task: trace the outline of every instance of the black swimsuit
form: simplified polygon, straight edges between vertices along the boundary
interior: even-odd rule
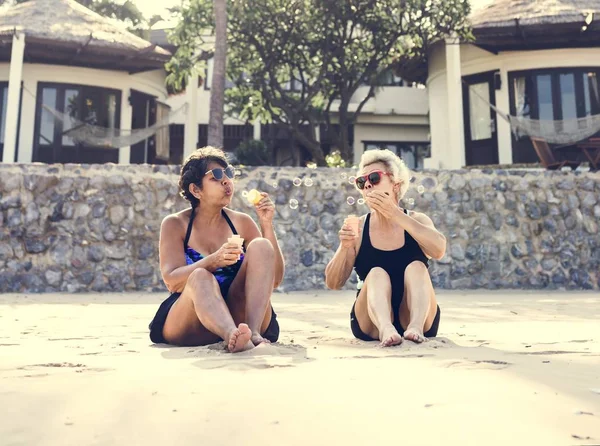
[[[361,245],[355,261],[354,267],[359,279],[363,283],[372,268],[379,267],[385,270],[390,277],[392,288],[391,304],[394,317],[393,324],[402,337],[405,330],[401,325],[399,319],[399,312],[404,293],[404,273],[409,264],[415,261],[421,261],[428,267],[428,259],[416,241],[408,232],[404,231],[405,242],[403,246],[395,250],[388,251],[375,248],[371,244],[369,232],[370,212],[365,220]],[[351,328],[354,336],[362,340],[369,341],[375,340],[361,330],[355,315],[355,303],[351,311]],[[435,337],[438,331],[440,316],[439,306],[431,329],[424,333],[425,337]],[[357,299],[360,292],[360,289],[357,293]]]
[[[155,316],[149,325],[150,333],[150,339],[155,343],[167,343],[162,333],[166,319],[171,308],[182,293],[172,293],[166,300],[162,302]],[[219,285],[221,294],[226,302],[227,300],[229,289],[239,270],[244,260],[244,253],[242,253],[237,263],[217,269],[213,273]],[[192,264],[204,258],[204,256],[192,248],[188,246],[193,226],[193,222],[195,215],[195,208],[192,209],[183,245],[187,265]],[[262,336],[272,342],[277,342],[279,334],[279,325],[277,321],[276,314],[272,307],[272,315],[270,323],[265,332]],[[232,222],[224,210],[222,210],[222,215],[228,224],[234,235],[238,234]],[[245,252],[245,245],[242,250]]]

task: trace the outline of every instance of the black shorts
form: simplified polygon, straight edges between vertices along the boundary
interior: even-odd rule
[[[374,341],[378,340],[371,337],[362,331],[357,320],[355,312],[355,302],[353,305],[350,315],[350,324],[352,332],[355,337],[364,341]],[[437,336],[440,320],[441,315],[441,311],[438,304],[436,314],[432,325],[430,329],[424,333],[424,337],[428,338]],[[401,336],[404,336],[405,329],[401,325],[398,318],[395,314],[393,324],[396,329]]]
[[[163,329],[169,312],[171,308],[176,301],[180,297],[181,293],[172,293],[167,299],[162,302],[149,326],[150,332],[150,338],[153,343],[168,343],[163,336]],[[271,320],[266,330],[262,335],[263,337],[271,342],[277,342],[279,336],[280,330],[276,314],[271,306],[272,312]]]

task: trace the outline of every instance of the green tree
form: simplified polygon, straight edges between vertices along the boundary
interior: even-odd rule
[[[382,75],[399,61],[424,60],[431,44],[453,33],[464,39],[470,38],[470,33],[466,19],[470,11],[469,0],[236,0],[228,15],[228,61],[227,76],[236,86],[226,92],[228,113],[252,120],[259,116],[264,122],[273,122],[286,126],[294,140],[306,147],[319,165],[326,164],[315,130],[319,124],[326,124],[328,136],[345,160],[350,160],[352,152],[349,142],[349,131],[369,99],[373,97],[381,83]],[[176,43],[186,40],[186,50],[176,53],[169,67],[171,80],[176,82],[197,66],[204,52],[193,52],[203,44],[202,35],[215,29],[208,13],[191,15],[183,8],[181,23],[174,33]],[[197,12],[209,9],[211,0],[192,0],[189,10]],[[360,98],[356,94],[361,86],[367,90]]]

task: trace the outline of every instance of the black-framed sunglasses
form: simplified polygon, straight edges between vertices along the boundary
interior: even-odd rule
[[[380,170],[375,170],[366,175],[356,177],[355,182],[356,186],[359,190],[363,190],[366,184],[367,180],[373,185],[378,184],[381,180],[383,175],[391,175],[390,173],[384,172]]]
[[[226,176],[230,179],[234,179],[235,175],[235,171],[233,166],[230,165],[225,168],[217,168],[207,171],[205,175],[212,174],[213,177],[217,180],[222,180],[224,176]]]

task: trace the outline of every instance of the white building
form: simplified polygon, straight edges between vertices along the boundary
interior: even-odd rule
[[[45,106],[59,112],[64,112],[76,119],[102,127],[120,129],[143,128],[153,123],[157,101],[165,101],[168,95],[166,90],[164,65],[171,57],[169,52],[128,32],[113,22],[89,10],[73,0],[32,0],[20,5],[0,10],[0,158],[2,162],[92,163],[113,162],[126,163],[157,162],[152,138],[134,146],[115,149],[91,147],[76,143],[63,133],[68,125],[55,119]]]
[[[120,163],[180,163],[184,154],[184,145],[189,151],[206,144],[209,108],[211,68],[209,64],[206,82],[179,95],[169,96],[166,87],[164,65],[171,55],[164,31],[154,33],[150,43],[128,32],[118,24],[89,10],[73,0],[31,0],[23,4],[0,10],[0,158],[1,162]],[[376,147],[387,147],[402,155],[410,167],[422,167],[429,150],[429,121],[426,89],[408,84],[390,74],[388,85],[383,87],[367,102],[350,135],[356,163],[364,150]],[[149,138],[131,147],[101,148],[76,142],[65,133],[72,124],[54,118],[49,109],[96,126],[123,130],[144,128],[156,122],[157,105],[166,101],[175,111],[187,103],[189,112],[176,115],[170,129],[169,160],[158,159],[155,138]],[[277,163],[304,165],[310,158],[307,151],[290,151],[290,138],[286,131],[260,122],[246,123],[234,118],[225,121],[224,149],[233,151],[244,139],[263,139],[275,150]],[[365,87],[358,90],[352,100],[357,106],[369,89]],[[332,147],[324,135],[319,141],[327,152]]]
[[[495,105],[503,112],[532,119],[555,120],[578,118],[600,114],[600,2],[596,0],[565,0],[558,2],[551,0],[496,0],[473,13],[471,19],[476,40],[471,44],[460,44],[452,39],[436,44],[429,55],[427,81],[427,89],[429,94],[432,155],[425,163],[425,167],[451,169],[472,165],[529,163],[539,161],[528,137],[515,138],[508,123],[497,116],[488,103]]]
[[[354,151],[354,162],[358,162],[364,150],[376,147],[390,148],[403,156],[410,167],[423,167],[425,155],[429,153],[429,126],[427,93],[425,87],[414,84],[408,84],[390,73],[387,86],[380,88],[374,97],[366,103],[353,128],[351,139]],[[196,103],[187,110],[197,115],[195,120],[198,124],[197,136],[185,126],[192,122],[190,113],[186,116],[182,114],[172,127],[171,132],[172,151],[182,152],[187,134],[189,151],[193,149],[195,140],[198,146],[206,145],[209,116],[210,90],[213,63],[209,61],[205,78],[193,92],[190,88],[184,93],[171,96],[168,101],[173,110],[178,109],[187,101]],[[234,150],[240,142],[246,139],[263,139],[276,151],[276,161],[282,165],[295,164],[304,165],[310,158],[307,150],[295,155],[290,150],[290,136],[274,125],[266,125],[259,122],[247,123],[235,118],[228,117],[224,124],[224,148],[229,151]],[[151,37],[151,41],[173,52],[177,49],[168,43],[165,30],[153,30]],[[352,98],[351,107],[359,104],[368,92],[368,87],[361,87]],[[321,137],[320,141],[325,152],[331,148],[330,143]],[[320,127],[319,135],[325,135],[324,125]],[[194,87],[198,82],[189,82]]]

